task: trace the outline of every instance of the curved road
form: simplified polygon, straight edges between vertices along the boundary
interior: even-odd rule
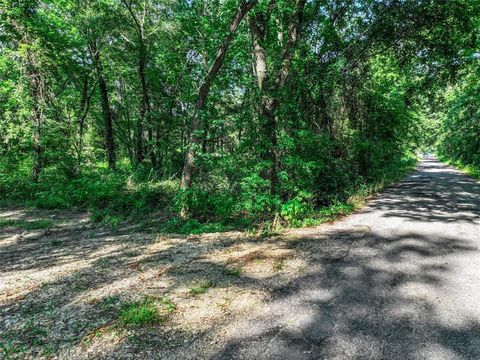
[[[233,324],[227,334],[228,340],[220,344],[221,349],[209,357],[215,359],[458,359],[480,359],[480,185],[474,180],[434,160],[421,162],[416,171],[369,203],[364,210],[332,225],[302,232],[296,245],[311,265],[302,278],[286,287],[277,289],[271,302],[242,323]]]

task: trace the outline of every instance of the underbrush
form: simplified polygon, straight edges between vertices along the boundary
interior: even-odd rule
[[[480,164],[469,164],[457,159],[448,158],[447,156],[441,155],[440,154],[439,159],[441,161],[449,164],[465,173],[474,178],[479,179],[480,179]]]
[[[0,228],[5,227],[13,227],[25,230],[32,230],[47,229],[53,226],[53,221],[45,220],[28,221],[20,220],[10,220],[0,219]]]
[[[19,204],[42,209],[67,209],[86,210],[90,212],[92,220],[114,228],[127,219],[146,228],[153,228],[166,233],[196,234],[228,231],[236,229],[259,231],[264,235],[270,235],[285,227],[300,227],[317,225],[348,214],[363,205],[365,199],[406,174],[414,168],[417,159],[412,154],[405,156],[396,155],[386,144],[359,143],[351,147],[348,153],[337,155],[332,150],[319,152],[317,148],[334,149],[340,145],[321,139],[308,145],[308,139],[304,140],[291,156],[285,156],[282,160],[282,169],[279,173],[280,189],[277,195],[270,194],[268,181],[261,175],[268,164],[255,162],[243,163],[238,158],[225,156],[218,160],[208,158],[208,164],[199,160],[197,180],[188,192],[179,191],[179,180],[162,180],[147,169],[120,168],[114,173],[99,164],[75,177],[68,177],[55,167],[45,168],[39,183],[33,183],[30,179],[30,166],[28,162],[12,168],[0,164],[0,199],[3,204]],[[182,208],[186,208],[189,214],[188,218],[180,218],[179,213]],[[30,224],[16,224],[28,228]]]
[[[141,218],[159,212],[164,212],[172,202],[174,195],[178,190],[176,181],[162,180],[141,176],[136,172],[119,169],[115,174],[100,166],[83,173],[77,177],[71,178],[64,176],[54,167],[45,169],[38,184],[30,180],[29,164],[25,164],[12,171],[0,166],[0,199],[3,204],[19,204],[42,209],[65,209],[86,210],[90,212],[93,221],[115,226],[123,220],[131,218]]]
[[[193,233],[222,231],[237,228],[260,230],[261,234],[269,235],[285,227],[297,227],[314,226],[348,214],[362,206],[367,197],[379,191],[404,176],[415,168],[418,158],[412,153],[406,152],[403,156],[389,150],[387,145],[364,142],[340,158],[331,155],[315,154],[315,146],[305,151],[309,155],[283,158],[283,171],[279,172],[281,189],[277,195],[272,195],[269,191],[269,182],[261,176],[262,168],[239,169],[228,178],[222,175],[230,172],[222,166],[211,167],[205,177],[186,192],[176,194],[174,206],[178,212],[181,206],[185,206],[190,214],[190,218],[186,220],[176,217],[164,224],[164,231],[176,231],[182,233]],[[327,148],[335,148],[335,145],[328,144]],[[214,169],[220,169],[217,174]],[[385,150],[380,153],[379,148]]]

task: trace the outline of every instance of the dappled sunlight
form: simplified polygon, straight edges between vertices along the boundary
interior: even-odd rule
[[[87,225],[28,231],[16,242],[7,237],[1,241],[0,265],[4,292],[0,298],[0,312],[5,316],[0,328],[8,338],[26,343],[32,339],[55,347],[55,355],[60,358],[82,357],[87,349],[101,357],[138,351],[147,357],[146,349],[163,358],[186,358],[190,353],[200,358],[222,359],[275,357],[307,359],[358,358],[367,352],[372,358],[426,359],[428,353],[451,359],[474,358],[479,355],[480,317],[476,284],[480,283],[477,222],[470,218],[454,222],[444,219],[451,212],[449,203],[456,193],[430,198],[428,191],[457,181],[453,172],[444,179],[435,173],[425,174],[423,164],[417,172],[372,201],[361,211],[340,221],[318,227],[287,231],[283,234],[264,238],[250,237],[238,232],[188,236],[171,235],[163,236],[132,231],[128,226],[114,231]],[[160,324],[136,328],[121,327],[118,318],[121,305],[152,298],[165,315]],[[464,193],[476,193],[479,186],[467,179],[461,185]],[[475,197],[460,196],[473,214],[478,210]],[[413,204],[420,201],[437,212],[424,212]],[[165,301],[175,307],[169,314],[164,312]],[[12,227],[6,232],[18,231]]]

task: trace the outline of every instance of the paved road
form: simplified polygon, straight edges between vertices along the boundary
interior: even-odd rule
[[[418,170],[374,200],[362,211],[322,230],[328,235],[305,231],[304,241],[298,241],[299,250],[303,251],[310,264],[309,270],[301,279],[290,285],[276,290],[273,300],[241,324],[235,324],[229,333],[230,337],[211,358],[218,359],[480,359],[480,184],[435,160],[421,162]]]

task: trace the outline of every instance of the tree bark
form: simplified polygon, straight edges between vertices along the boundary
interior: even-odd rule
[[[242,0],[238,7],[235,15],[230,24],[228,33],[219,47],[218,47],[216,56],[198,92],[198,97],[195,108],[194,114],[192,118],[190,136],[187,145],[187,149],[182,173],[181,186],[183,190],[189,189],[191,185],[196,151],[199,141],[199,139],[196,133],[201,127],[201,113],[204,108],[211,86],[222,66],[229,47],[241,22],[248,12],[256,5],[257,1],[253,0],[248,1]]]
[[[32,109],[33,133],[32,137],[33,153],[32,180],[36,183],[39,181],[39,177],[42,170],[42,153],[43,151],[41,143],[41,137],[43,121],[43,111],[41,103],[44,96],[44,83],[42,75],[37,70],[38,66],[35,55],[32,51],[28,50],[27,57],[27,73],[30,83],[30,95],[32,102]]]
[[[148,146],[148,151],[153,168],[157,166],[157,158],[154,150],[153,137],[153,126],[151,122],[151,106],[147,83],[145,73],[147,58],[147,54],[144,25],[146,12],[144,7],[143,17],[138,18],[133,11],[130,0],[122,0],[133,20],[137,31],[139,44],[138,51],[138,72],[141,86],[142,96],[142,100],[139,112],[139,118],[137,124],[137,141],[136,150],[137,154],[136,158],[138,163],[142,163],[144,159],[143,132],[143,125],[146,121],[147,126]]]
[[[147,127],[148,145],[147,149],[150,157],[151,163],[153,167],[157,167],[157,160],[156,155],[154,150],[153,139],[153,132],[151,120],[151,106],[147,83],[145,73],[147,57],[147,53],[145,44],[143,25],[139,29],[139,39],[140,43],[139,52],[139,62],[138,69],[142,92],[142,102],[140,110],[140,118],[139,120],[141,124],[146,122]],[[142,139],[140,137],[140,142]]]
[[[36,83],[39,81],[38,79],[33,81],[32,97],[33,101],[33,118],[34,130],[32,139],[33,141],[34,158],[32,172],[32,178],[35,183],[39,182],[39,177],[42,170],[42,152],[41,137],[43,114],[40,104],[39,99],[41,95],[40,84]],[[31,73],[32,77],[36,77],[36,74],[32,74]]]
[[[91,41],[90,47],[95,66],[97,73],[101,99],[101,103],[105,127],[105,142],[108,164],[110,170],[116,170],[116,160],[112,113],[109,102],[108,93],[108,89],[104,74],[99,51],[96,45],[96,41]]]
[[[76,172],[78,173],[80,172],[83,159],[83,138],[84,134],[85,122],[90,106],[90,100],[96,87],[95,83],[90,94],[89,92],[89,87],[88,76],[83,80],[82,89],[82,94],[79,108],[77,117],[78,121],[78,135],[77,158],[77,165]]]

